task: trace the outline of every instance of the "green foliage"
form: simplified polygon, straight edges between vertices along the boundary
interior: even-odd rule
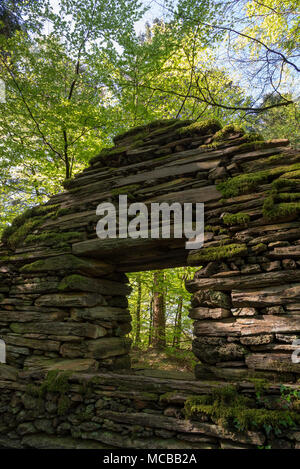
[[[230,62],[219,61],[218,51],[229,46],[223,26],[227,18],[238,28],[254,37],[263,38],[271,47],[292,55],[299,38],[295,12],[297,0],[291,0],[283,5],[276,0],[276,9],[250,1],[245,1],[238,15],[230,15],[231,5],[228,9],[222,3],[179,0],[168,4],[169,18],[165,21],[160,18],[142,32],[136,33],[136,28],[148,8],[133,0],[121,0],[110,5],[110,16],[105,15],[107,2],[99,0],[95,9],[93,0],[61,0],[56,8],[50,0],[19,3],[21,12],[27,18],[22,27],[12,28],[0,35],[1,61],[1,78],[6,82],[6,103],[1,103],[0,124],[2,143],[0,150],[0,185],[1,211],[0,230],[9,225],[14,217],[26,207],[45,202],[49,196],[61,189],[63,180],[67,188],[75,172],[82,170],[88,163],[92,155],[98,155],[102,148],[109,149],[114,135],[120,134],[114,142],[130,141],[132,148],[142,144],[146,131],[158,136],[163,129],[180,129],[179,118],[187,122],[181,134],[216,132],[224,124],[223,133],[216,135],[217,142],[231,129],[236,131],[247,113],[247,131],[259,131],[269,138],[289,135],[295,143],[299,137],[297,121],[299,112],[299,105],[284,106],[251,116],[242,108],[253,107],[258,94],[251,96],[251,88],[240,85],[250,69],[253,73],[257,62],[260,64],[260,42],[247,40],[247,36],[237,34],[236,41],[230,42],[231,57],[239,57],[240,53],[249,53],[246,71],[239,68],[244,78],[237,81],[235,70],[230,69]],[[267,82],[290,91],[282,97],[288,101],[292,100],[293,74],[288,75],[286,68],[291,64],[288,60],[274,66],[281,78],[276,85],[273,76]],[[271,96],[267,96],[263,105],[274,104],[273,87]],[[216,127],[202,127],[201,121],[215,122]],[[246,143],[254,139],[252,133],[243,135]],[[255,28],[253,20],[256,14],[259,27]],[[260,88],[266,90],[264,76]],[[109,162],[109,151],[104,161]],[[234,125],[225,125],[233,121]]]
[[[262,395],[265,391],[269,389],[270,385],[270,383],[264,379],[258,378],[248,378],[248,382],[249,381],[254,384],[256,395],[258,401],[260,400]]]
[[[280,392],[281,390],[281,401],[283,401],[287,407],[292,404],[293,406],[299,410],[300,410],[300,389],[291,389],[284,385],[281,385]]]
[[[299,101],[296,100],[292,105],[285,107],[274,108],[267,111],[262,114],[258,114],[256,121],[256,125],[259,130],[266,139],[277,138],[288,138],[293,146],[298,148],[300,145],[300,133],[299,128],[300,110]],[[276,104],[277,100],[273,97],[266,96],[263,104],[266,105]],[[283,95],[285,99],[292,100],[293,98],[292,94],[288,93]]]
[[[162,271],[163,275],[159,276],[159,283],[154,287],[163,294],[164,298],[166,322],[166,340],[167,348],[164,352],[176,357],[176,347],[173,347],[174,338],[178,340],[181,349],[179,353],[181,357],[184,350],[188,350],[191,348],[192,332],[192,320],[188,317],[189,311],[191,294],[187,292],[184,282],[186,278],[191,278],[197,269],[192,267],[183,267],[185,268],[166,269]],[[143,271],[145,272],[132,273],[128,274],[132,291],[129,297],[129,308],[132,318],[132,330],[130,337],[134,340],[136,336],[137,322],[136,312],[140,300],[140,338],[139,343],[134,344],[142,350],[148,349],[149,345],[151,346],[151,340],[153,329],[152,317],[154,286],[154,275],[155,271]],[[176,326],[176,317],[178,320],[178,306],[182,300],[181,324],[179,329]],[[153,357],[151,367],[157,361],[161,359]],[[190,363],[191,356],[185,357],[186,363]],[[139,285],[141,283],[141,296],[138,295]],[[148,358],[142,356],[143,360]],[[177,361],[179,363],[179,356]]]
[[[234,386],[227,386],[222,388],[218,388],[209,395],[196,396],[188,398],[185,403],[185,412],[187,417],[195,417],[202,414],[209,416],[215,422],[226,428],[239,431],[256,430],[265,430],[267,434],[273,431],[277,433],[286,428],[294,428],[300,424],[300,414],[292,409],[286,410],[271,410],[259,407],[257,403],[252,399],[238,392]],[[259,386],[260,392],[264,388]]]
[[[239,212],[240,213],[230,214],[229,213],[224,215],[223,220],[225,224],[230,226],[237,225],[247,225],[250,221],[250,217],[249,215],[245,213]]]

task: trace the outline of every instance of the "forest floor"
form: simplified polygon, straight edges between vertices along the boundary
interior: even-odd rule
[[[147,349],[143,349],[133,348],[131,352],[132,368],[136,370],[158,370],[168,372],[185,373],[183,374],[193,376],[193,370],[196,363],[195,357],[191,350],[181,350],[170,348],[163,350],[156,350],[151,348]]]

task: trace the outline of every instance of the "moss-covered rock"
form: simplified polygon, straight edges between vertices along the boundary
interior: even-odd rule
[[[41,205],[29,209],[19,216],[14,219],[11,225],[5,228],[2,233],[1,241],[9,247],[9,248],[14,249],[23,242],[30,233],[45,220],[54,214],[56,209],[57,209],[58,205]]]
[[[233,134],[239,134],[243,135],[245,132],[243,128],[235,124],[230,124],[225,126],[215,134],[213,139],[215,142],[219,142],[225,140]]]
[[[272,410],[259,406],[255,400],[247,397],[238,392],[234,386],[229,386],[212,391],[210,395],[195,396],[188,398],[185,404],[185,412],[187,417],[194,417],[202,415],[208,416],[213,421],[226,428],[232,429],[236,431],[263,430],[268,434],[272,431],[277,433],[286,428],[293,428],[300,424],[300,414],[291,408],[287,410]]]
[[[236,244],[230,244],[214,247],[205,247],[199,250],[190,252],[188,255],[188,265],[201,265],[202,262],[207,262],[225,259],[230,259],[239,256],[245,256],[248,252],[246,244],[240,244],[234,243]]]
[[[71,254],[67,254],[65,255],[57,256],[39,260],[29,264],[27,264],[20,268],[20,271],[26,273],[62,271],[76,272],[80,273],[84,273],[97,276],[101,276],[103,274],[110,274],[113,270],[113,266],[104,262],[88,259],[79,258]]]
[[[221,123],[216,119],[211,119],[209,120],[205,120],[197,122],[195,122],[187,126],[180,128],[177,133],[183,138],[183,137],[194,136],[200,136],[210,134],[212,134],[220,130],[222,127]]]
[[[40,234],[35,235],[35,234],[28,235],[25,240],[24,245],[35,245],[42,244],[46,246],[50,246],[63,247],[67,245],[72,241],[79,241],[84,239],[84,232],[54,232],[50,231],[48,232],[44,232]]]
[[[223,218],[223,222],[227,225],[231,226],[236,225],[247,225],[250,221],[250,216],[246,213],[238,212],[240,213],[230,214],[225,214]]]

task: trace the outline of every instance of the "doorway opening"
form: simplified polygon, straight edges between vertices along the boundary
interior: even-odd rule
[[[132,369],[141,374],[171,377],[185,379],[191,379],[194,375],[194,368],[197,361],[192,351],[193,321],[189,317],[189,311],[191,304],[191,294],[185,289],[185,280],[193,278],[195,272],[200,267],[180,267],[170,269],[135,272],[127,274],[131,285],[132,291],[128,299],[132,322],[132,329],[130,336],[132,342],[131,353]]]

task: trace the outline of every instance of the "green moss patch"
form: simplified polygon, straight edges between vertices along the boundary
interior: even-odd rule
[[[243,135],[245,132],[243,128],[235,124],[230,124],[225,126],[214,135],[214,140],[215,142],[219,142],[227,139],[230,135],[238,133]]]
[[[129,146],[120,146],[118,147],[104,148],[99,154],[94,157],[90,159],[90,164],[92,164],[96,162],[101,161],[105,164],[107,163],[112,156],[116,156],[124,154],[129,148]]]
[[[223,220],[223,222],[227,225],[231,226],[236,225],[247,225],[250,221],[250,217],[249,215],[245,213],[239,212],[240,213],[232,214],[228,214],[224,215]]]
[[[238,393],[234,386],[227,386],[224,388],[216,389],[210,395],[194,396],[187,399],[185,403],[185,413],[187,417],[194,417],[204,415],[209,416],[212,421],[228,429],[239,431],[258,430],[265,430],[267,434],[273,431],[278,434],[282,430],[288,428],[296,428],[300,423],[300,414],[292,408],[288,410],[270,410],[262,407],[253,399]]]
[[[281,201],[294,201],[300,199],[300,192],[297,192],[293,193],[281,193],[277,194],[277,199]]]
[[[249,192],[256,189],[260,184],[267,183],[272,181],[282,175],[285,180],[289,179],[288,175],[291,175],[292,179],[300,175],[300,166],[299,162],[289,166],[282,166],[270,169],[267,169],[256,172],[243,174],[230,178],[225,181],[220,183],[217,187],[225,198],[237,196],[241,194]]]
[[[28,209],[22,214],[14,219],[10,227],[5,228],[2,234],[1,241],[9,247],[9,248],[14,249],[23,242],[28,235],[38,226],[55,213],[55,209],[59,206],[57,205],[42,205]]]
[[[176,132],[182,137],[186,137],[196,135],[205,135],[209,134],[214,133],[220,130],[222,127],[221,123],[216,119],[210,119],[210,120],[195,122],[187,126],[181,128]]]
[[[36,386],[32,385],[27,388],[27,392],[32,395],[35,395],[42,398],[48,393],[54,393],[59,394],[57,411],[58,415],[66,415],[71,405],[71,400],[67,395],[70,391],[69,377],[71,374],[71,372],[63,372],[56,370],[52,370],[47,373],[47,375],[45,379],[40,386]]]
[[[124,194],[126,195],[127,194],[129,195],[133,193],[141,187],[137,184],[132,184],[134,185],[129,185],[118,188],[113,189],[111,190],[111,194],[114,196],[116,196]]]
[[[193,264],[197,263],[213,261],[224,259],[231,258],[238,256],[246,255],[248,252],[246,244],[229,244],[225,245],[216,247],[211,247],[203,248],[195,252],[191,252],[188,257],[188,262]]]
[[[113,138],[114,142],[117,143],[123,140],[127,139],[131,137],[137,136],[138,133],[140,137],[143,135],[160,128],[163,127],[168,127],[174,124],[179,123],[180,123],[180,121],[176,119],[160,119],[147,124],[135,127],[121,134],[120,134]]]
[[[26,237],[24,244],[29,245],[38,244],[42,244],[46,246],[52,246],[63,247],[71,241],[78,241],[83,239],[84,235],[83,233],[79,232],[47,232],[36,235],[33,234]]]

